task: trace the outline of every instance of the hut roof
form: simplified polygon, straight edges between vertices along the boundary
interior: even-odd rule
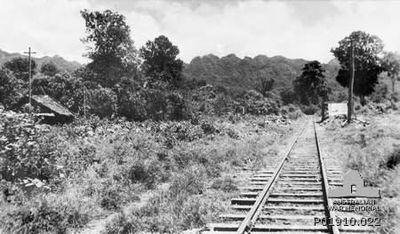
[[[39,104],[40,104],[46,107],[55,113],[60,115],[69,116],[73,116],[73,114],[65,107],[57,102],[47,95],[32,95],[32,99]]]

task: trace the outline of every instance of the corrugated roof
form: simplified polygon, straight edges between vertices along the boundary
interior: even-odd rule
[[[65,107],[57,102],[47,95],[32,95],[32,99],[38,103],[48,108],[59,115],[72,116],[74,115]]]

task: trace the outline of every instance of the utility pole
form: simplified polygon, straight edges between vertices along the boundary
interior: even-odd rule
[[[347,119],[347,123],[350,124],[353,110],[353,94],[354,78],[355,74],[354,55],[354,48],[353,39],[351,39],[351,46],[350,51],[351,49],[350,58],[350,74],[349,85],[348,104],[348,110]]]
[[[83,94],[84,94],[83,97],[83,106],[84,116],[86,119],[86,88],[84,85]]]
[[[28,50],[28,52],[24,52],[24,54],[28,54],[29,66],[29,101],[30,109],[32,105],[31,106],[32,90],[32,77],[31,60],[31,54],[36,54],[36,52],[33,52],[31,51],[31,47],[29,47]]]

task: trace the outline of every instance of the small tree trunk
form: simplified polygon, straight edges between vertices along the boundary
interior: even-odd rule
[[[321,105],[321,122],[323,122],[326,118],[326,99],[324,98],[322,98]]]
[[[366,99],[364,95],[360,95],[360,104],[363,106],[367,105],[366,104]]]
[[[392,76],[392,92],[390,100],[391,104],[391,108],[394,110],[396,110],[395,99],[395,86],[396,76]]]
[[[354,50],[353,41],[351,41],[351,65],[350,69],[351,73],[350,74],[349,85],[348,104],[348,108],[347,123],[350,124],[351,122],[352,115],[353,109],[353,94],[354,78],[355,74],[354,65]]]

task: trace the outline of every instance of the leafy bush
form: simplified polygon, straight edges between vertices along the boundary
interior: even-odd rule
[[[319,110],[318,106],[314,105],[303,105],[301,106],[301,110],[304,114],[308,115],[312,115],[318,112]]]
[[[278,100],[274,98],[272,99],[264,98],[264,96],[257,92],[253,90],[252,90],[245,92],[244,99],[238,99],[238,101],[235,108],[238,113],[247,113],[253,115],[261,115],[278,114],[279,112],[279,102]]]
[[[57,175],[57,169],[54,163],[55,161],[54,154],[56,142],[51,139],[44,136],[37,127],[32,119],[27,115],[18,115],[14,114],[8,115],[0,114],[0,147],[1,151],[0,158],[1,165],[0,170],[0,174],[3,179],[10,181],[20,180],[23,178],[36,178],[40,180],[47,180]],[[42,142],[47,140],[47,144],[41,144]]]
[[[214,107],[215,113],[219,116],[221,116],[225,114],[228,114],[233,111],[233,103],[232,99],[228,96],[223,94],[219,94],[216,99],[215,102]]]
[[[285,105],[289,104],[294,103],[296,99],[297,99],[296,94],[293,90],[289,89],[285,89],[281,91],[280,90],[280,94],[279,92],[282,101]]]
[[[56,65],[52,62],[48,62],[43,64],[42,64],[40,68],[40,73],[41,73],[47,76],[53,76],[60,72],[60,71]]]
[[[141,224],[139,220],[137,220],[136,216],[129,214],[131,215],[126,215],[125,213],[121,212],[116,215],[112,220],[107,223],[105,229],[102,233],[105,234],[131,234],[138,233],[143,228],[139,225]]]
[[[171,186],[169,189],[169,195],[173,197],[178,195],[179,194],[183,193],[192,194],[201,194],[204,192],[205,188],[204,180],[206,175],[203,167],[196,166],[192,166],[188,168],[183,172],[184,173],[175,176],[172,180]]]
[[[281,107],[281,115],[287,117],[288,119],[295,120],[301,117],[302,116],[302,112],[301,111],[298,107],[292,104],[287,105],[289,106],[285,106]]]
[[[388,100],[388,91],[389,89],[387,84],[383,83],[378,83],[378,85],[376,85],[375,90],[372,94],[370,98],[373,102],[377,103],[381,103],[387,100]]]
[[[211,122],[203,122],[201,125],[202,130],[203,128],[204,133],[208,135],[208,134],[212,134],[216,132],[217,132],[217,130],[213,125]]]
[[[176,92],[172,92],[167,95],[166,94],[167,106],[166,112],[167,110],[167,115],[166,119],[171,120],[179,121],[181,120],[185,120],[189,119],[190,115],[190,111],[186,102],[187,102],[182,95]]]
[[[118,109],[118,114],[123,117],[127,118],[127,120],[132,120],[141,121],[146,119],[147,118],[146,113],[146,103],[144,98],[140,94],[135,92],[121,98],[120,97]]]
[[[120,115],[125,117],[129,120],[142,121],[149,119],[157,121],[166,120],[183,120],[188,119],[191,115],[187,102],[181,94],[177,92],[165,92],[155,89],[143,89],[132,93],[128,93],[120,97],[118,111]]]
[[[5,208],[0,215],[1,218],[0,223],[0,227],[7,232],[14,233],[67,233],[67,228],[81,228],[87,223],[89,219],[88,215],[69,203],[62,203],[55,201],[52,199],[46,199],[39,197],[22,205],[9,205],[2,208]],[[77,202],[76,200],[71,202]]]
[[[116,111],[116,105],[117,97],[116,95],[111,89],[107,88],[100,88],[98,89],[93,89],[88,91],[88,102],[87,102],[89,113],[94,114],[100,117],[101,118],[107,117],[111,117]]]
[[[6,109],[8,109],[15,105],[19,100],[23,94],[17,94],[23,92],[24,84],[23,80],[18,79],[14,76],[10,70],[6,69],[2,68],[4,69],[0,69],[0,103],[2,103]]]
[[[386,166],[391,169],[393,169],[398,165],[400,164],[400,149],[396,149],[388,158],[386,162]]]

